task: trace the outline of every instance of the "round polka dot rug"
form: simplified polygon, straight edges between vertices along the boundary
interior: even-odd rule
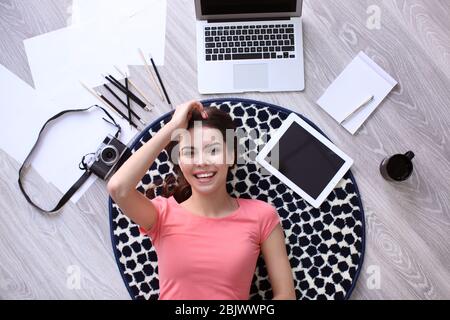
[[[228,176],[227,189],[231,196],[263,200],[276,207],[284,229],[287,251],[294,278],[297,299],[313,300],[317,299],[340,300],[349,298],[356,283],[363,263],[365,242],[365,224],[363,207],[355,179],[350,170],[341,180],[319,209],[314,208],[274,176],[260,173],[261,169],[256,161],[236,165]],[[118,267],[131,297],[135,299],[157,300],[159,296],[158,261],[156,252],[149,237],[140,233],[138,226],[128,219],[110,197],[109,207],[112,244]],[[292,111],[281,107],[258,101],[239,99],[215,99],[202,101],[205,107],[218,108],[229,113],[236,125],[237,129],[264,131],[268,135],[267,139],[251,139],[250,135],[245,142],[245,152],[254,153],[262,149],[261,142],[270,140],[270,132],[276,131]],[[144,194],[153,182],[163,179],[168,175],[175,175],[167,153],[164,149],[138,185],[138,190]],[[264,261],[260,255],[251,285],[250,300],[271,300],[273,295]],[[136,151],[170,120],[172,113],[168,113],[147,126],[131,145],[132,152]],[[322,134],[321,130],[305,117],[298,115]],[[162,191],[156,188],[156,196]],[[248,154],[246,159],[253,159]]]

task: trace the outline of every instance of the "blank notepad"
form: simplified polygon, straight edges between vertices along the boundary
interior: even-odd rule
[[[363,52],[360,52],[330,86],[316,103],[339,123],[355,110],[362,101],[369,96],[373,95],[374,99],[369,103],[357,111],[341,125],[352,134],[355,134],[358,129],[366,120],[390,92],[396,86],[397,82]]]

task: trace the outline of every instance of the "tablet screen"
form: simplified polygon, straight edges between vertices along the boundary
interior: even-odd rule
[[[270,152],[265,160],[269,163],[314,199],[318,197],[345,163],[345,160],[331,150],[315,137],[297,123],[293,122],[279,140],[272,150],[279,148],[278,167],[277,168],[275,158],[271,159]]]

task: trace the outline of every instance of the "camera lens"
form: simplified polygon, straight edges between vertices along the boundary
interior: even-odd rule
[[[111,146],[107,146],[102,150],[101,154],[101,158],[104,163],[108,165],[112,165],[117,161],[118,157],[118,151],[115,147],[110,145]]]

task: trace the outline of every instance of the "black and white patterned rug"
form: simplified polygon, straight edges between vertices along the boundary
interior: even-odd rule
[[[237,165],[230,174],[227,185],[228,192],[234,197],[255,198],[268,202],[275,206],[281,219],[285,234],[287,250],[294,277],[297,299],[348,299],[354,287],[363,263],[365,240],[365,230],[364,213],[356,182],[351,172],[347,173],[318,210],[314,208],[283,184],[274,176],[261,175],[259,165],[255,162]],[[149,237],[140,233],[139,228],[127,218],[110,197],[109,204],[112,244],[117,263],[127,289],[133,299],[158,299],[159,293],[158,264],[157,255]],[[292,111],[262,102],[242,99],[216,99],[202,101],[205,106],[218,108],[229,113],[235,122],[237,127],[246,130],[254,129],[268,132],[275,131]],[[172,164],[168,160],[168,153],[164,149],[137,187],[140,192],[145,193],[151,183],[174,173]],[[261,255],[258,259],[250,294],[250,300],[270,299],[273,297],[267,271]],[[132,152],[136,151],[170,120],[172,113],[168,113],[148,126],[136,140],[132,146]],[[261,142],[249,139],[245,140],[246,152],[255,152],[262,149]],[[303,116],[298,115],[319,131],[320,129]],[[157,188],[156,194],[160,193]]]

